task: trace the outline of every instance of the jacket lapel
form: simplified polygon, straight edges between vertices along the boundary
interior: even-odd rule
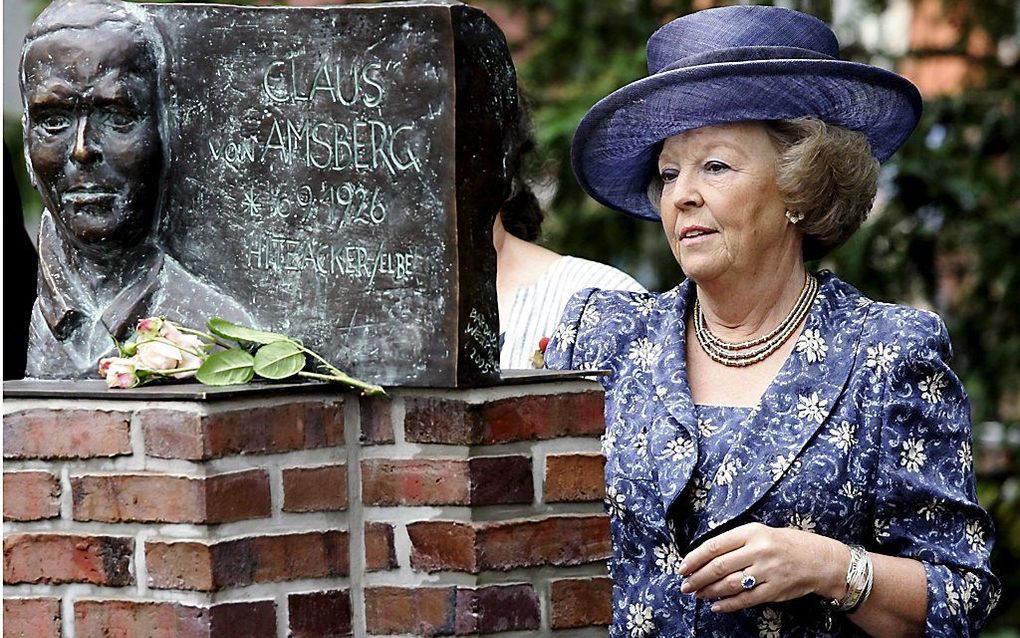
[[[649,336],[653,343],[661,344],[663,354],[652,369],[652,385],[653,399],[652,422],[648,430],[648,450],[655,470],[664,512],[668,513],[670,507],[686,486],[698,459],[696,415],[687,376],[684,321],[688,299],[693,292],[693,283],[686,280],[677,287],[659,297],[659,320],[650,327]]]
[[[713,517],[704,521],[690,544],[694,547],[708,534],[743,514],[756,504],[791,468],[805,446],[826,421],[844,390],[855,360],[866,313],[862,310],[858,291],[828,273],[819,273],[822,284],[796,347],[751,414],[724,458],[710,488],[706,510]]]

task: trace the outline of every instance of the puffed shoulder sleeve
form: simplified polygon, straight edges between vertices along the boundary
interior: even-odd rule
[[[596,330],[599,323],[599,289],[587,288],[576,292],[567,303],[559,323],[548,344],[545,353],[546,368],[560,370],[597,369],[604,363],[607,354],[603,336]]]
[[[936,315],[918,312],[900,325],[898,332],[906,338],[898,345],[877,345],[892,357],[885,385],[880,461],[875,494],[875,540],[880,552],[917,559],[923,564],[927,578],[927,636],[976,636],[998,598],[999,585],[988,566],[994,530],[989,516],[977,503],[971,444],[970,406],[962,385],[947,364],[952,353],[946,327]]]

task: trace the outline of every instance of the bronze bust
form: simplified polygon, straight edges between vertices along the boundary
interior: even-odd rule
[[[45,207],[39,234],[40,272],[39,293],[32,319],[26,376],[41,378],[77,378],[93,376],[97,361],[112,350],[111,336],[125,338],[139,318],[157,313],[200,326],[213,313],[251,324],[248,313],[236,303],[190,273],[163,251],[157,238],[162,190],[170,159],[164,73],[165,55],[161,36],[142,8],[112,0],[57,0],[41,14],[26,37],[21,64],[26,160]]]

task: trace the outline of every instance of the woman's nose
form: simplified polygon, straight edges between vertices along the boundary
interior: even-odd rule
[[[672,205],[679,210],[694,208],[698,208],[704,204],[704,200],[701,193],[695,178],[689,174],[685,175],[682,174],[675,179],[673,187],[669,192]]]
[[[71,156],[72,160],[80,164],[86,164],[94,162],[101,156],[101,149],[94,139],[94,132],[90,125],[88,116],[83,116],[79,118],[76,128],[74,144],[72,149]]]

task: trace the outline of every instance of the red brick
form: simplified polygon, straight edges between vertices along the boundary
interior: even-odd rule
[[[446,521],[424,521],[408,524],[407,529],[411,544],[411,565],[416,570],[429,572],[449,570],[476,573],[487,570],[506,570],[518,568],[579,565],[607,559],[611,550],[607,517],[600,516],[567,516],[551,517],[539,520],[522,520],[493,523],[470,523]]]
[[[347,532],[332,530],[317,532],[253,536],[213,542],[151,540],[146,542],[146,560],[149,576],[149,586],[155,589],[173,589],[213,591],[259,583],[279,582],[305,578],[321,578],[345,576],[349,573],[349,541]]]
[[[611,598],[612,594],[612,580],[606,577],[553,580],[550,585],[551,627],[555,629],[564,629],[596,625],[610,625],[612,618]]]
[[[447,587],[425,587],[413,588],[391,587],[369,587],[365,589],[365,607],[367,631],[371,635],[388,634],[410,634],[422,636],[447,635],[453,633],[457,599],[457,591],[454,586]]]
[[[3,518],[7,520],[30,521],[56,517],[60,515],[59,496],[61,492],[59,481],[54,474],[44,471],[18,471],[3,473]]]
[[[144,429],[146,454],[154,457],[204,460],[239,454],[269,454],[304,449],[342,446],[344,441],[343,403],[332,399],[329,403],[318,402],[290,403],[253,408],[226,410],[204,415],[183,411],[159,409],[144,410],[138,413],[139,422]]]
[[[209,638],[276,638],[276,606],[272,600],[217,604],[209,608],[210,624]]]
[[[361,426],[360,440],[363,445],[384,444],[390,444],[395,442],[392,418],[392,399],[388,397],[361,397],[359,401]]]
[[[475,404],[450,399],[410,397],[406,399],[405,437],[408,442],[465,445],[481,445],[566,437],[596,437],[604,431],[603,392],[581,392],[567,394],[522,396]]]
[[[454,459],[421,459],[405,460],[371,459],[362,461],[362,500],[365,505],[393,506],[448,505],[468,505],[470,496],[469,471],[467,461]]]
[[[552,517],[536,521],[525,520],[486,524],[478,530],[477,564],[481,570],[506,570],[525,567],[578,565],[607,559],[611,553],[608,517],[600,516],[568,516]]]
[[[125,600],[77,600],[74,604],[76,638],[108,638],[112,636],[158,638],[208,638],[208,612],[204,608],[165,602],[141,602]]]
[[[534,499],[534,486],[531,459],[525,456],[504,456],[500,457],[477,457],[469,460],[470,483],[470,504],[476,506],[502,504],[531,504]]]
[[[10,459],[44,458],[75,458],[108,457],[131,454],[130,433],[130,413],[117,411],[73,409],[32,409],[3,415],[3,435],[4,457]]]
[[[546,468],[544,486],[544,501],[548,503],[561,502],[601,502],[605,496],[604,477],[605,457],[600,454],[564,454],[562,455],[551,455],[546,458]]]
[[[510,631],[521,631],[536,630],[540,628],[541,618],[539,598],[531,584],[515,584],[513,585],[494,585],[471,589],[465,588],[458,589],[455,631],[457,635],[486,634]]]
[[[291,638],[329,638],[352,635],[352,617],[350,596],[348,590],[327,591],[288,595],[288,602]]]
[[[131,537],[48,533],[23,533],[9,535],[4,540],[4,582],[9,584],[20,583],[37,583],[52,584],[77,582],[115,587],[133,584],[133,579],[129,566],[132,555],[133,541]]]
[[[181,522],[204,522],[204,497],[201,479],[155,474],[132,474],[128,475],[88,475],[71,477],[74,520],[83,521],[121,522],[128,521]]]
[[[205,523],[222,523],[268,517],[272,515],[272,507],[268,472],[254,469],[210,476],[205,481],[205,496],[206,502]]]
[[[158,589],[177,589],[209,591],[218,589],[213,574],[213,562],[212,549],[209,544],[196,541],[154,541],[146,541],[145,557],[148,574],[148,583],[150,587]]]
[[[2,635],[8,638],[61,638],[61,611],[59,598],[5,598],[3,606],[3,630]]]
[[[394,541],[394,530],[392,525],[378,522],[369,522],[364,525],[366,571],[378,571],[396,569],[398,565]]]
[[[408,524],[406,528],[411,542],[411,567],[417,571],[430,572],[449,570],[477,573],[478,569],[477,556],[477,532],[475,526],[469,523],[448,521],[423,521]]]
[[[346,466],[342,464],[318,467],[292,468],[284,469],[282,473],[283,477],[284,495],[283,510],[291,512],[338,511],[347,510],[348,504]]]
[[[209,607],[185,605],[176,603],[126,600],[79,600],[74,603],[76,635],[80,638],[144,637],[149,638],[276,638],[275,606],[273,601],[260,601],[220,604]]]
[[[267,517],[271,515],[270,491],[268,474],[262,470],[250,470],[203,478],[150,473],[140,474],[97,474],[72,477],[73,511],[74,519],[79,521],[132,522],[220,523],[253,518]]]

